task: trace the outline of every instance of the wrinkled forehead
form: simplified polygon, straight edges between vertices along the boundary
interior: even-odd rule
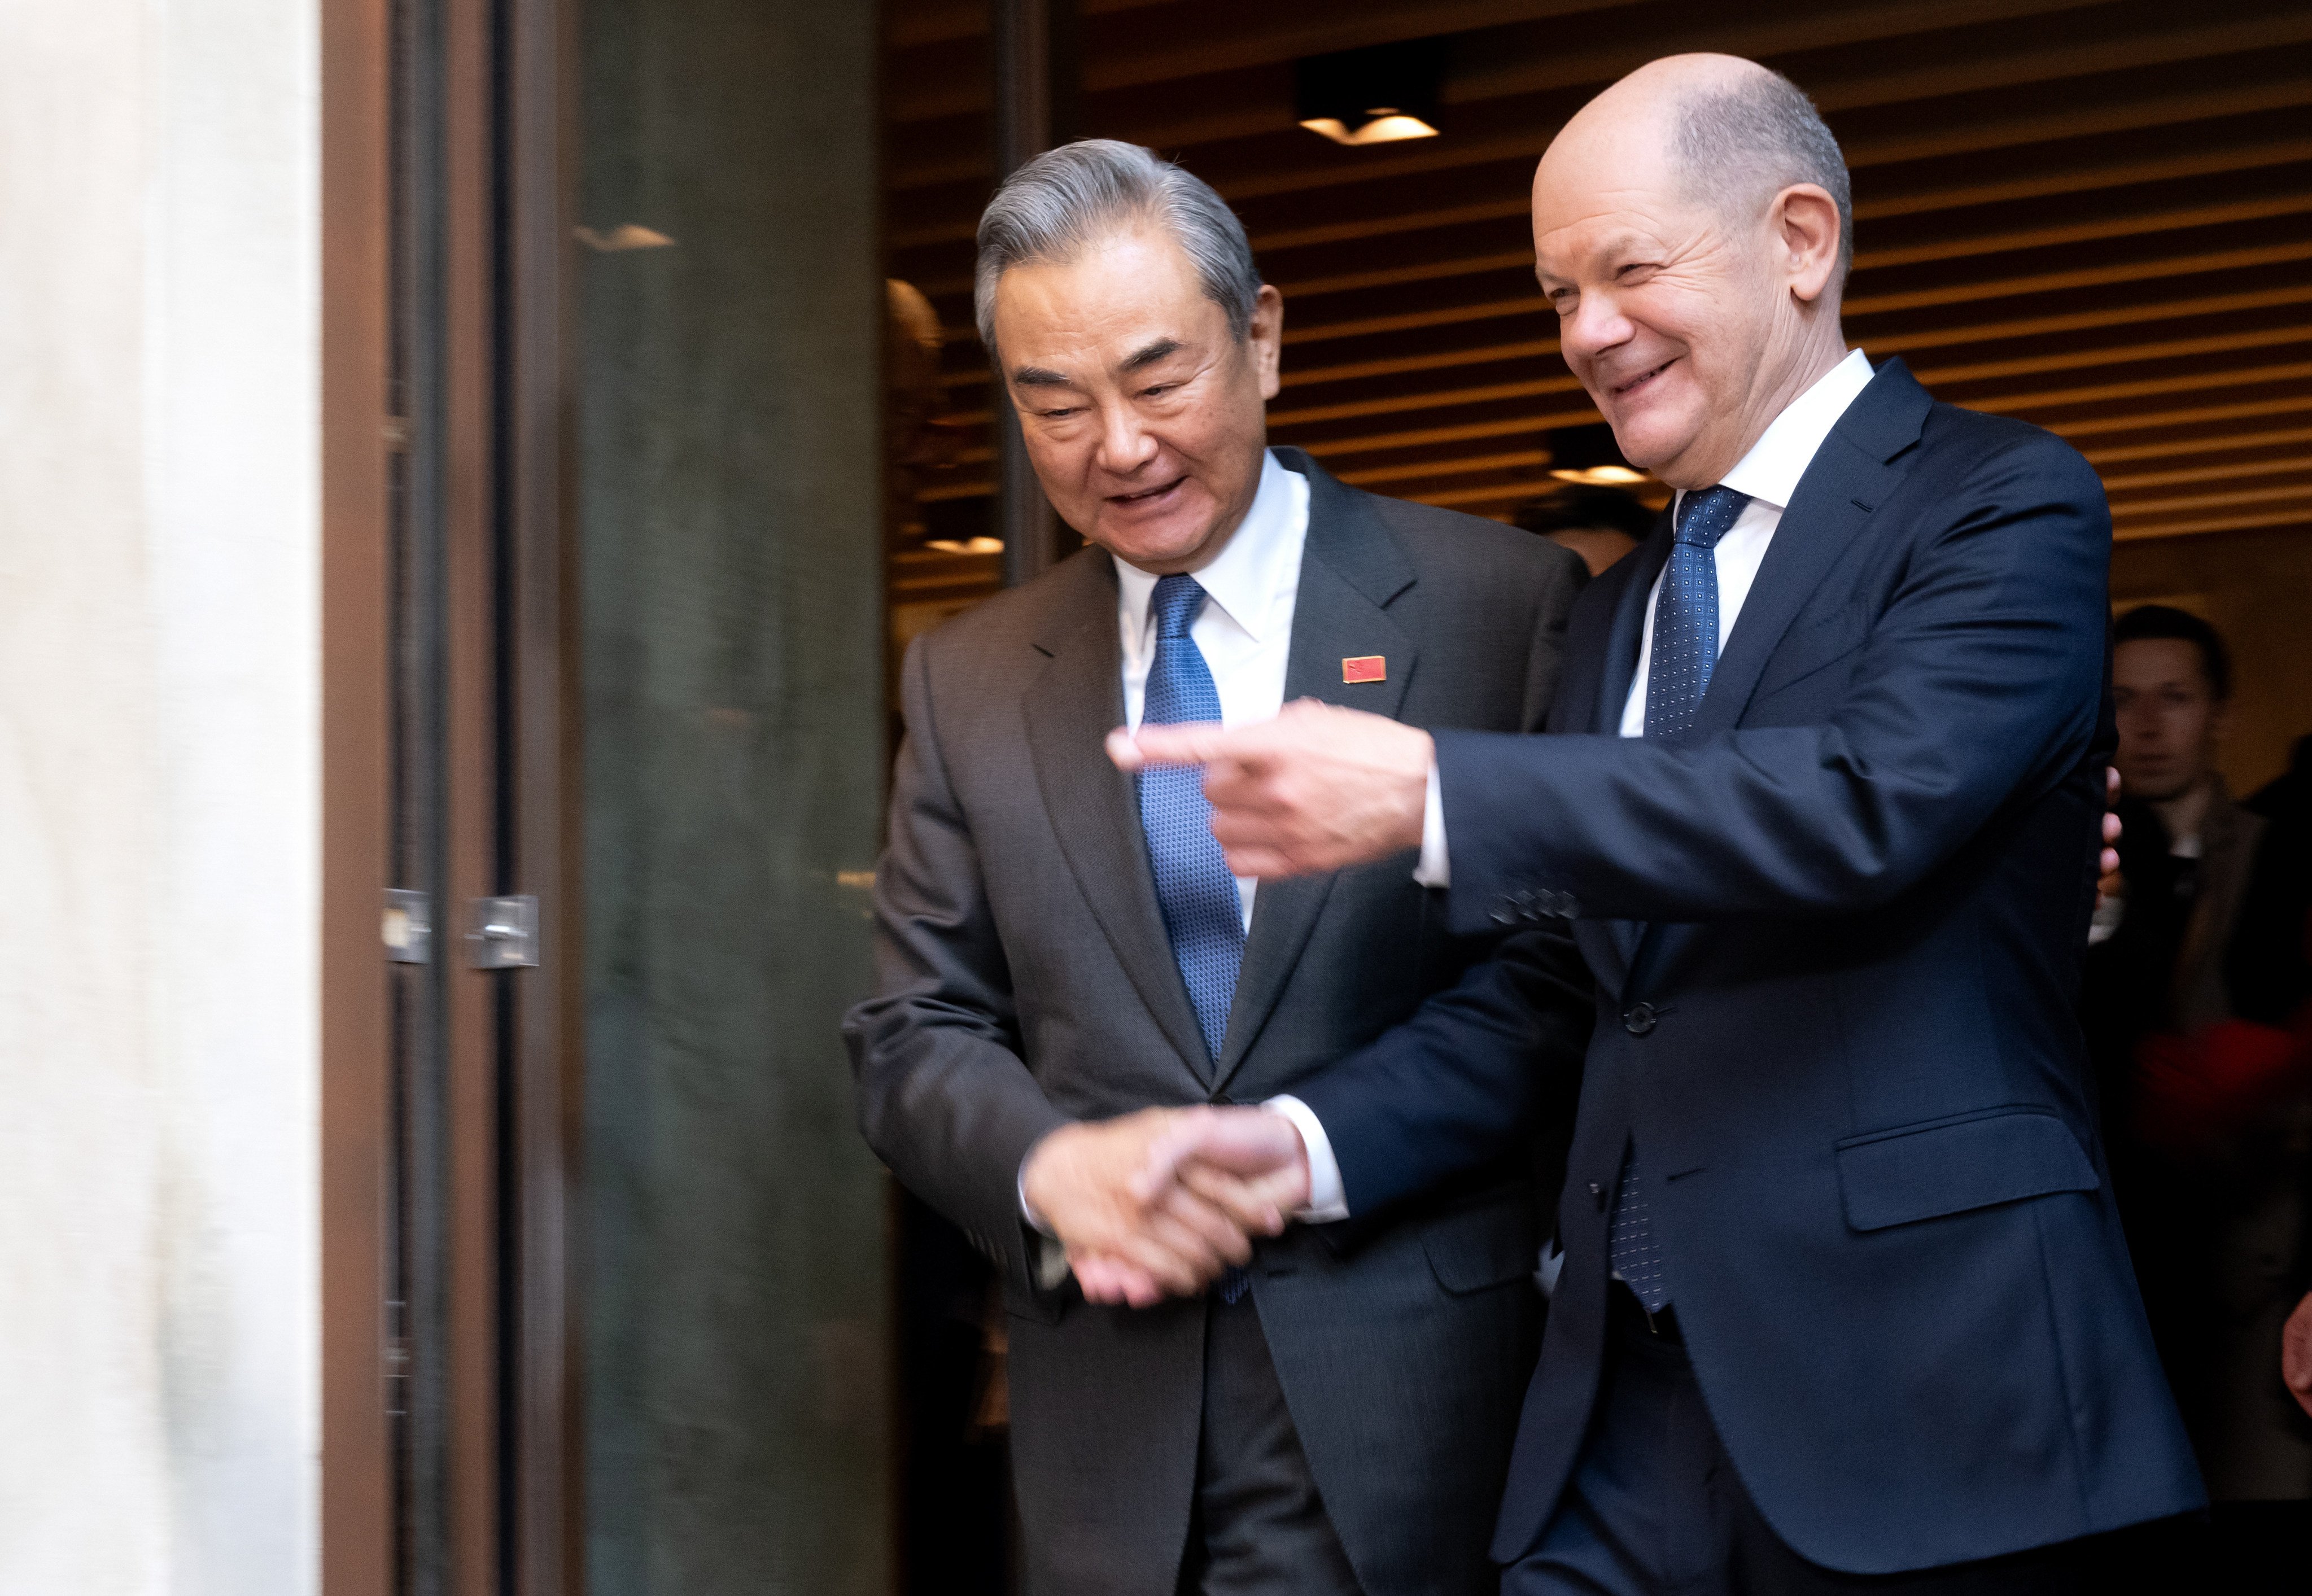
[[[1032,344],[1101,345],[1143,342],[1159,335],[1185,342],[1203,338],[1224,314],[1207,296],[1184,250],[1160,230],[1141,229],[1113,234],[1061,259],[1022,262],[1005,270],[996,284],[994,305],[998,341],[1009,360]]]
[[[1610,276],[1629,263],[1684,258],[1708,243],[1720,219],[1718,212],[1708,204],[1677,191],[1642,186],[1601,184],[1575,196],[1552,196],[1552,203],[1536,202],[1533,223],[1537,276],[1544,283],[1584,281]]]

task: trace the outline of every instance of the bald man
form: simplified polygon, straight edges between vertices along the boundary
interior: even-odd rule
[[[1896,359],[1876,367],[1843,338],[1838,305],[1852,252],[1848,177],[1835,142],[1801,92],[1754,63],[1688,56],[1653,63],[1594,100],[1552,143],[1532,189],[1537,279],[1559,315],[1563,352],[1633,460],[1678,489],[1672,515],[1578,601],[1546,737],[1422,731],[1330,706],[1298,706],[1255,727],[1152,727],[1110,741],[1118,763],[1201,762],[1230,869],[1265,880],[1422,850],[1421,872],[1457,929],[1571,920],[1600,994],[1560,1219],[1563,1266],[1493,1545],[1507,1593],[2070,1591],[2085,1537],[2200,1506],[2203,1494],[2149,1337],[2110,1193],[2072,997],[2093,895],[2110,721],[2105,663],[2110,521],[2096,476],[2065,443],[2029,426],[1935,403]],[[1451,1170],[1451,1140],[1426,1131],[1435,1093],[1403,1055],[1296,1083],[1330,1146],[1327,1182],[1378,1208]]]

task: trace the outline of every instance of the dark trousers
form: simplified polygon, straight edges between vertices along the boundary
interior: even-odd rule
[[[1207,1316],[1204,1404],[1196,1497],[1179,1587],[1182,1596],[1359,1596],[1359,1588],[1318,1492],[1286,1404],[1251,1294],[1231,1305],[1213,1297]]]
[[[1690,1361],[1676,1336],[1674,1312],[1662,1318],[1658,1334],[1625,1288],[1616,1285],[1599,1402],[1573,1478],[1536,1551],[1504,1573],[1502,1596],[1806,1596],[1886,1592],[1910,1596],[2068,1596],[2077,1589],[2074,1548],[2061,1547],[1962,1565],[1888,1575],[1860,1575],[1832,1571],[1807,1562],[1779,1540],[1746,1493],[1704,1408]]]

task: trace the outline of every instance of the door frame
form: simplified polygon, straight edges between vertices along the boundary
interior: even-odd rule
[[[348,0],[321,7],[323,802],[321,964],[322,1585],[328,1596],[572,1594],[581,1589],[578,1351],[573,1218],[582,1059],[574,567],[568,526],[567,317],[573,8],[556,0]],[[539,900],[538,964],[511,970],[471,969],[464,934],[471,899],[521,893]],[[387,889],[416,885],[430,894],[431,966],[390,964],[379,934]],[[417,1284],[407,1324],[392,1312],[397,1259]]]

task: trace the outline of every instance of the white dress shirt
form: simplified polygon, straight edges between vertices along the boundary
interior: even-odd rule
[[[1309,480],[1265,452],[1257,494],[1241,523],[1214,560],[1192,574],[1207,595],[1189,629],[1218,689],[1223,725],[1231,727],[1274,718],[1282,710],[1300,570],[1307,534],[1309,496]],[[1146,682],[1156,654],[1157,628],[1152,609],[1158,576],[1114,556],[1118,580],[1118,620],[1123,664],[1123,694],[1126,724],[1136,732],[1143,717]],[[1243,924],[1249,930],[1257,881],[1236,877]]]
[[[1309,480],[1265,452],[1255,498],[1235,532],[1212,563],[1192,574],[1207,595],[1189,629],[1213,680],[1227,727],[1272,719],[1283,706],[1298,583],[1309,523]],[[1116,557],[1125,714],[1127,725],[1136,732],[1143,717],[1147,679],[1154,662],[1158,636],[1152,605],[1159,577]],[[1295,1122],[1310,1151],[1312,1168],[1319,1154],[1332,1172],[1330,1188],[1318,1188],[1300,1216],[1313,1219],[1346,1217],[1340,1201],[1337,1166],[1320,1123],[1299,1101],[1282,1097],[1265,1104]],[[1249,932],[1257,885],[1257,878],[1237,877],[1242,925]],[[1020,1210],[1036,1230],[1050,1232],[1026,1203],[1023,1185]]]

